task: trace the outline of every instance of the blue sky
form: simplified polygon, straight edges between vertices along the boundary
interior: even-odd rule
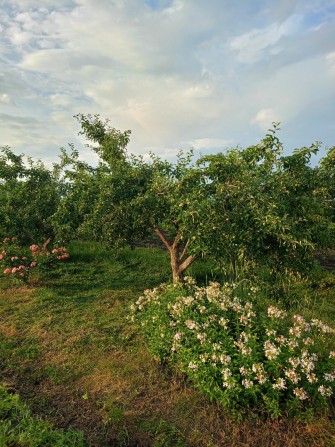
[[[242,0],[86,0],[0,0],[0,145],[10,145],[14,150],[51,162],[56,160],[60,147],[73,143],[81,150],[82,158],[91,161],[95,158],[83,145],[74,115],[78,113],[98,113],[119,130],[132,129],[132,136],[129,151],[145,155],[151,150],[165,158],[173,157],[180,149],[194,148],[203,153],[216,152],[225,148],[255,144],[263,137],[273,121],[282,121],[280,137],[288,154],[294,149],[321,140],[325,146],[335,145],[335,0],[329,0]]]

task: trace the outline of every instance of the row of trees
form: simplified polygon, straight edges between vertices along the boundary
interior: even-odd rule
[[[46,240],[55,238],[66,242],[76,236],[106,242],[112,246],[135,245],[153,234],[165,245],[170,255],[173,280],[177,281],[197,257],[209,255],[222,263],[234,266],[239,263],[265,264],[276,270],[305,271],[317,248],[334,246],[335,226],[335,147],[328,149],[326,156],[315,166],[310,165],[311,156],[319,151],[320,143],[296,150],[292,155],[285,156],[274,126],[259,144],[245,149],[235,148],[222,153],[195,158],[192,152],[180,153],[175,162],[168,162],[151,153],[149,162],[126,151],[131,131],[119,132],[97,116],[79,114],[77,118],[92,150],[100,157],[97,166],[91,166],[80,160],[80,153],[72,147],[67,151],[62,149],[59,163],[49,170],[41,161],[36,163],[29,159],[25,165],[22,155],[15,155],[8,147],[2,148],[0,160],[0,236],[17,236],[24,242],[40,239]]]

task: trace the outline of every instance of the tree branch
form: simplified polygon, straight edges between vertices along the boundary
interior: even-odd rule
[[[153,227],[154,231],[167,248],[170,252],[171,251],[172,245],[170,241],[168,239],[163,230],[156,226]]]
[[[175,238],[172,246],[174,248],[172,249],[177,249],[180,243],[181,239],[181,235],[178,233]]]
[[[182,261],[185,256],[189,245],[191,241],[190,238],[189,238],[186,243],[182,252],[179,258],[180,261]]]
[[[196,257],[195,255],[190,255],[184,262],[179,265],[179,267],[178,272],[181,273],[185,270],[192,264]]]

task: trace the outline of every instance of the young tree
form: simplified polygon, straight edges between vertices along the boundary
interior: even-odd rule
[[[108,122],[102,123],[98,116],[94,117],[79,115],[83,133],[96,145],[91,148],[101,157],[97,167],[93,168],[80,161],[78,152],[73,151],[70,155],[63,151],[60,165],[69,181],[68,192],[63,199],[54,218],[54,223],[59,235],[71,237],[74,233],[89,236],[116,246],[128,244],[134,246],[136,242],[142,240],[152,233],[156,234],[169,251],[173,280],[178,281],[186,268],[194,261],[196,252],[192,251],[192,236],[199,219],[189,213],[194,209],[193,200],[201,201],[201,177],[196,169],[191,166],[191,154],[179,154],[176,164],[163,161],[152,154],[150,162],[145,162],[142,157],[128,156],[126,150],[130,135],[129,131],[122,133],[108,126]]]

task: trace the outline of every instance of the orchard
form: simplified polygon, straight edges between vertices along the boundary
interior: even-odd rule
[[[126,153],[131,131],[121,132],[111,127],[98,116],[77,115],[82,130],[93,150],[100,158],[98,166],[94,167],[80,161],[78,150],[68,154],[63,150],[58,170],[63,170],[68,187],[67,193],[63,196],[52,218],[54,230],[58,236],[65,235],[69,238],[84,237],[105,242],[115,247],[139,244],[153,234],[164,244],[169,253],[173,282],[179,282],[187,268],[199,257],[210,256],[224,269],[230,268],[235,275],[238,268],[253,275],[262,266],[270,267],[272,274],[306,274],[313,263],[315,250],[334,246],[334,190],[335,148],[331,148],[315,167],[310,165],[311,156],[319,151],[320,143],[298,149],[288,156],[283,156],[283,148],[277,136],[278,128],[277,123],[259,144],[245,149],[231,149],[223,153],[195,158],[192,152],[180,152],[175,163],[163,160],[151,153],[151,161]]]
[[[286,154],[278,136],[279,128],[276,122],[259,143],[245,148],[232,148],[220,153],[196,157],[193,151],[180,152],[174,161],[164,160],[152,153],[148,159],[127,152],[131,131],[118,131],[98,116],[80,114],[76,116],[89,146],[99,158],[94,167],[81,160],[80,152],[71,145],[69,150],[61,149],[58,162],[50,169],[41,161],[35,161],[6,147],[0,148],[0,274],[4,293],[9,290],[4,307],[15,295],[13,285],[29,295],[29,300],[17,302],[17,323],[0,323],[9,335],[25,327],[18,344],[36,330],[27,340],[43,339],[38,348],[8,350],[8,371],[13,371],[12,355],[18,352],[27,356],[18,370],[17,377],[24,371],[31,356],[36,355],[55,339],[54,351],[60,350],[59,359],[88,351],[86,363],[79,356],[74,362],[73,382],[82,374],[75,397],[65,398],[91,400],[91,392],[80,388],[89,374],[106,364],[106,355],[114,355],[122,363],[122,348],[130,357],[140,351],[138,333],[143,333],[151,357],[174,372],[176,384],[181,375],[204,396],[238,416],[250,414],[277,420],[298,415],[331,414],[334,405],[335,361],[335,329],[321,318],[332,316],[335,281],[333,268],[324,269],[317,259],[334,259],[335,241],[335,146],[324,150],[325,156],[312,158],[319,153],[322,144],[318,142]],[[49,363],[41,374],[64,388],[69,368],[64,359],[64,367]],[[112,404],[105,402],[103,408],[121,433],[125,416],[117,405],[123,395]],[[129,373],[135,365],[133,356],[132,364],[124,364],[125,375],[121,380],[118,370],[106,373],[120,381],[136,377],[140,371]],[[140,399],[150,391],[138,391],[143,385],[137,383],[134,389]],[[33,309],[20,322],[27,302]],[[148,376],[157,377],[157,365]],[[45,356],[45,363],[53,354],[50,349]],[[4,311],[11,315],[13,306]],[[35,326],[29,322],[36,317]]]

